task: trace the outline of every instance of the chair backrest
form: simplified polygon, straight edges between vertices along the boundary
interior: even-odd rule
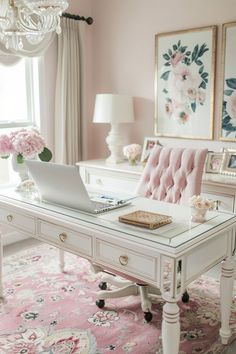
[[[136,192],[139,195],[149,198],[172,203],[188,204],[191,196],[200,194],[203,169],[207,153],[207,149],[197,149],[175,148],[155,146],[152,150],[137,187]]]

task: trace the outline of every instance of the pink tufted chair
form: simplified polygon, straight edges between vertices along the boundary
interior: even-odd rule
[[[141,177],[136,190],[137,194],[149,198],[172,203],[187,204],[191,196],[200,194],[203,169],[207,152],[207,149],[197,149],[173,148],[156,146],[152,151]]]
[[[200,194],[203,169],[207,153],[207,149],[172,148],[168,147],[156,146],[152,150],[139,182],[136,191],[137,194],[141,196],[171,203],[187,204],[191,196]],[[135,283],[136,279],[128,280],[120,279],[111,275],[104,274],[102,281],[99,286],[102,291],[98,292],[97,306],[101,308],[105,305],[105,299],[140,294],[141,298],[141,304],[145,320],[149,322],[152,320],[151,306],[152,299],[161,295],[159,289],[151,287],[147,284]],[[107,282],[118,287],[114,290],[107,291]],[[186,291],[182,298],[184,302],[188,301],[188,294]]]

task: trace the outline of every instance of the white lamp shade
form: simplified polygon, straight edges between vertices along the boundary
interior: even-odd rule
[[[94,112],[93,121],[95,123],[109,123],[113,124],[126,123],[130,123],[134,121],[134,117],[133,104],[132,97],[124,95],[112,94],[97,94],[96,96]]]

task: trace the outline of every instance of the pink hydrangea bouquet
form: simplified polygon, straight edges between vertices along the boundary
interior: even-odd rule
[[[142,149],[140,145],[138,144],[129,144],[131,145],[124,146],[123,151],[124,156],[127,157],[131,165],[132,164],[136,164],[136,162],[138,158],[141,153]]]
[[[44,140],[38,130],[34,129],[29,130],[25,129],[21,129],[21,130],[10,133],[9,135],[5,134],[0,135],[0,158],[8,158],[12,154],[16,154],[17,158],[17,161],[19,164],[24,162],[24,159],[28,159],[35,158],[37,155],[41,161],[50,161],[52,157],[51,151],[47,148]]]

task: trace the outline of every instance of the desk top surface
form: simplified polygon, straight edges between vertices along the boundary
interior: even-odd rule
[[[236,215],[228,213],[212,211],[207,211],[206,220],[204,223],[191,222],[191,211],[190,207],[156,201],[145,198],[138,197],[132,200],[131,204],[111,211],[100,214],[92,214],[55,205],[40,201],[37,199],[29,198],[16,191],[12,188],[0,189],[0,205],[8,209],[20,211],[25,214],[27,214],[42,218],[52,219],[59,218],[60,222],[65,221],[74,225],[78,224],[91,229],[97,230],[125,238],[127,240],[136,241],[154,247],[164,247],[181,250],[208,238],[224,229],[236,227]],[[145,229],[141,227],[124,224],[118,221],[119,216],[132,212],[138,210],[143,210],[172,216],[172,222],[154,230]]]

